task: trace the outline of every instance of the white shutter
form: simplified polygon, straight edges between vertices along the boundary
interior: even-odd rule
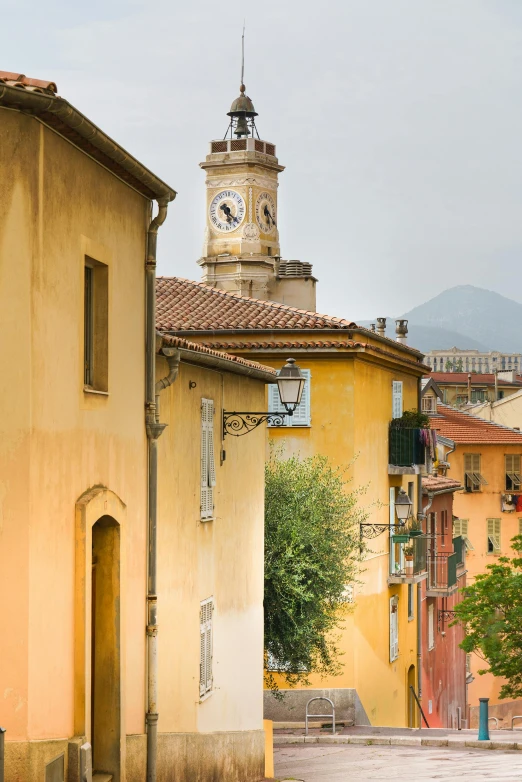
[[[213,514],[213,487],[215,483],[214,447],[213,426],[213,400],[201,399],[201,406],[201,498],[200,502],[201,514],[202,519],[212,518]]]
[[[279,392],[277,384],[273,383],[268,386],[268,411],[275,413],[285,412],[285,408],[280,399]],[[284,419],[283,425],[288,426],[289,416]],[[275,424],[268,423],[269,426],[274,426]]]
[[[398,640],[399,635],[398,618],[398,597],[396,596],[390,598],[390,615],[389,619],[390,627],[390,662],[394,661],[399,657]]]
[[[403,381],[392,381],[392,417],[393,419],[402,417],[403,412]]]
[[[428,649],[434,649],[434,605],[432,602],[428,607]]]
[[[488,538],[492,545],[493,553],[499,554],[501,549],[501,541],[500,537],[501,531],[501,519],[487,519],[487,526]]]
[[[209,692],[212,688],[212,627],[213,599],[209,598],[200,604],[200,670],[199,685],[200,697]]]

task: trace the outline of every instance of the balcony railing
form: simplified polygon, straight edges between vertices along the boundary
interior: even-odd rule
[[[413,578],[426,573],[427,565],[427,539],[423,537],[415,537],[410,539],[408,543],[392,544],[398,546],[394,569],[390,575],[405,578],[409,577]],[[405,547],[413,546],[413,558],[406,558],[404,551]]]
[[[401,428],[390,425],[389,432],[389,464],[397,466],[408,467],[415,465],[425,464],[425,447],[421,440],[420,428]]]
[[[430,591],[446,592],[454,589],[457,584],[457,573],[458,553],[454,552],[452,554],[444,553],[428,554],[427,563],[428,578],[427,583],[427,590]]]

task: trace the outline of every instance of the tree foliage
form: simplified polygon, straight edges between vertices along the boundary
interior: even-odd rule
[[[273,672],[280,673],[287,684],[307,683],[310,673],[337,673],[339,669],[336,629],[349,607],[346,601],[346,587],[358,578],[360,554],[359,524],[366,516],[357,506],[359,491],[348,491],[344,470],[333,467],[325,456],[315,456],[301,460],[296,456],[283,460],[279,453],[273,451],[266,467],[265,508],[265,578],[264,601],[265,627],[265,679],[270,689],[277,690]]]
[[[474,583],[463,589],[464,600],[455,609],[456,620],[465,624],[466,634],[461,646],[467,653],[475,652],[488,663],[489,667],[479,670],[479,674],[489,673],[506,679],[500,690],[499,698],[519,698],[522,693],[522,536],[516,536],[512,541],[512,546],[517,555],[513,558],[499,557],[496,563],[487,566],[487,572],[477,575]]]

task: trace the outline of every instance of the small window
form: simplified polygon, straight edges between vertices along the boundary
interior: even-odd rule
[[[408,584],[408,620],[411,621],[414,619],[414,588],[412,584]]]
[[[453,537],[461,536],[465,543],[467,550],[474,550],[474,549],[468,536],[469,519],[461,519],[453,516]]]
[[[482,485],[487,485],[487,482],[480,472],[481,460],[481,454],[464,454],[464,462],[465,484],[466,491],[471,492],[480,492]]]
[[[522,485],[521,466],[521,459],[520,455],[505,455],[505,489],[508,491],[519,491]]]
[[[487,553],[490,554],[499,555],[501,550],[501,519],[487,519]]]
[[[390,598],[390,615],[389,619],[390,627],[389,625],[390,639],[390,663],[398,659],[399,653],[398,641],[399,637],[398,614],[398,597],[396,596]]]
[[[201,602],[200,607],[200,666],[199,687],[200,697],[207,695],[212,689],[213,682],[212,671],[213,643],[213,598],[209,598]]]
[[[300,403],[294,412],[292,416],[285,416],[282,426],[303,427],[311,425],[310,402],[311,371],[307,369],[302,369],[301,372],[305,378],[305,382]],[[280,399],[277,383],[268,385],[268,408],[270,412],[287,412]],[[278,424],[269,424],[269,426],[278,426]]]
[[[434,604],[430,603],[428,607],[428,649],[431,650],[435,647],[435,636],[434,627],[435,629],[434,620]]]
[[[422,412],[427,413],[437,413],[437,400],[436,396],[431,395],[427,395],[422,397],[422,401],[421,406]]]
[[[480,403],[486,401],[487,398],[485,389],[472,389],[471,394],[471,403]]]
[[[458,406],[463,406],[467,404],[468,399],[467,395],[457,395],[456,400],[457,407]]]
[[[392,381],[392,418],[394,419],[402,417],[403,413],[403,381]]]
[[[202,399],[201,402],[201,483],[200,506],[200,516],[202,520],[207,520],[213,518],[214,502],[214,488],[216,484],[215,459],[214,452],[214,404],[212,400]]]
[[[448,533],[448,514],[447,510],[443,510],[445,511],[441,511],[441,545],[443,548],[446,544],[446,537]]]
[[[108,388],[108,266],[86,257],[84,269],[84,386],[89,389],[107,392]]]

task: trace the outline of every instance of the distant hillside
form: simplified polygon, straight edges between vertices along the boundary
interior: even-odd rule
[[[408,344],[424,352],[436,349],[448,349],[454,346],[463,349],[474,349],[482,351],[497,350],[505,352],[522,352],[522,305],[496,293],[469,285],[464,285],[448,289],[432,299],[414,308],[400,317],[407,318],[409,322]],[[395,337],[395,325],[394,318],[389,318],[386,333],[390,337]],[[359,325],[369,325],[370,321],[363,321]]]
[[[433,335],[433,343],[430,348],[448,348],[454,345],[460,348],[475,348],[478,342],[488,350],[497,350],[507,352],[520,352],[522,348],[521,326],[522,322],[522,304],[490,291],[469,285],[455,287],[447,290],[425,303],[412,309],[402,316],[409,319],[412,335],[416,326],[428,327],[438,332],[440,336]],[[456,339],[452,336],[447,343],[448,336],[439,330],[456,333],[463,336]]]

